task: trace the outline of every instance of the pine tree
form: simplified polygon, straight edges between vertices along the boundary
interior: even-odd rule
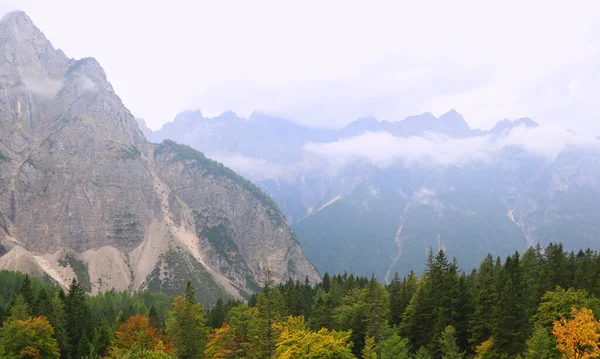
[[[497,273],[492,254],[488,255],[481,264],[479,270],[475,275],[476,281],[476,289],[475,308],[470,325],[471,336],[470,343],[476,345],[486,340],[493,335],[492,331],[495,327],[496,319],[495,313],[498,302],[497,279],[496,281]]]
[[[413,359],[432,359],[432,357],[426,347],[422,347],[420,348],[419,348],[413,357]]]
[[[86,301],[86,295],[84,290],[80,284],[74,278],[65,299],[66,328],[68,345],[67,345],[68,355],[72,358],[78,358],[80,352],[89,349],[85,347],[89,342],[89,338],[91,335],[91,313]]]
[[[61,355],[61,357],[66,358],[68,355],[68,344],[66,326],[66,319],[65,308],[63,300],[60,296],[61,291],[53,294],[51,301],[51,310],[48,316],[48,320],[54,329],[54,338],[56,339]]]
[[[380,359],[406,359],[410,358],[410,344],[408,340],[400,337],[397,333],[393,333],[389,338],[384,341],[380,343],[379,347],[380,353]]]
[[[375,348],[375,338],[373,337],[367,337],[365,341],[365,345],[361,353],[362,355],[362,359],[377,359],[377,354]]]
[[[41,287],[38,293],[35,303],[33,307],[33,314],[36,316],[41,316],[48,317],[52,309],[52,305],[51,300],[45,287]]]
[[[499,353],[513,357],[524,351],[524,344],[528,334],[526,330],[527,324],[526,313],[524,309],[524,305],[526,297],[522,283],[522,269],[519,258],[519,254],[517,253],[513,256],[509,256],[506,260],[505,265],[500,277],[502,283],[500,284],[503,288],[500,297],[500,304],[497,308],[496,321],[496,325],[493,330],[494,346]]]
[[[331,282],[330,277],[328,272],[325,272],[324,277],[323,275],[322,285],[323,289],[327,294],[329,291],[331,286]]]
[[[16,298],[14,303],[11,308],[9,320],[27,320],[30,316],[30,308],[22,294],[19,294]]]
[[[35,302],[35,298],[32,287],[31,280],[28,274],[26,274],[25,277],[24,281],[20,289],[19,294],[23,296],[25,302],[31,310],[34,308]]]
[[[441,335],[439,343],[441,355],[442,359],[461,359],[464,357],[464,353],[461,352],[456,342],[455,331],[454,327],[450,326],[447,326]]]
[[[222,299],[220,297],[216,303],[215,307],[208,313],[207,318],[207,322],[210,327],[214,328],[218,328],[222,326],[226,315],[227,314],[225,306]]]
[[[205,313],[203,308],[200,303],[197,303],[193,286],[188,282],[184,293],[185,297],[178,296],[174,301],[167,322],[167,334],[172,340],[173,346],[177,352],[177,356],[181,359],[189,359],[202,358],[207,340],[208,332],[209,331],[205,324]]]
[[[372,277],[367,287],[364,291],[363,299],[365,310],[366,331],[365,334],[370,337],[374,337],[376,342],[380,342],[388,331],[389,305],[389,293]]]

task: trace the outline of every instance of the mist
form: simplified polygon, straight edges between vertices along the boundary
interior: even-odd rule
[[[329,143],[307,143],[302,147],[303,160],[289,165],[279,164],[271,161],[239,155],[212,155],[215,159],[256,181],[271,180],[291,180],[302,174],[323,174],[333,177],[349,165],[357,161],[365,161],[379,168],[383,169],[398,165],[410,167],[444,168],[450,166],[493,165],[499,162],[507,149],[518,149],[522,157],[535,157],[551,164],[560,153],[567,151],[584,151],[600,155],[600,139],[592,135],[574,133],[558,126],[535,127],[519,126],[514,128],[508,133],[500,135],[491,134],[459,139],[428,132],[423,138],[415,136],[406,138],[396,137],[386,132],[371,132]]]

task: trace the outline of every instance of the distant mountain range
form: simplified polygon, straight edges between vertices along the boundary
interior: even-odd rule
[[[309,259],[321,270],[336,273],[345,271],[387,279],[395,272],[406,273],[411,269],[422,269],[428,249],[444,248],[468,269],[481,261],[488,252],[508,254],[539,242],[561,241],[572,248],[600,246],[600,142],[595,136],[579,135],[561,129],[541,127],[531,119],[503,120],[487,131],[472,129],[458,112],[452,110],[438,118],[427,113],[392,122],[368,118],[359,119],[340,129],[318,129],[305,127],[285,120],[254,112],[247,120],[229,112],[214,118],[206,118],[198,111],[184,111],[158,131],[147,134],[151,141],[159,142],[167,138],[189,145],[226,164],[256,183],[273,198],[298,236]]]

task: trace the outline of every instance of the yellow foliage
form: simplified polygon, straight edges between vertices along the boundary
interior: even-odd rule
[[[493,337],[492,337],[478,345],[475,350],[476,354],[475,359],[482,359],[489,358],[492,354],[492,350],[494,343]]]
[[[557,341],[557,347],[563,354],[563,358],[568,359],[581,359],[596,358],[600,357],[600,321],[595,321],[593,312],[590,309],[582,308],[578,310],[572,307],[571,311],[573,319],[569,320],[563,318],[559,321],[555,321],[553,327],[553,333]]]
[[[317,358],[326,358],[355,359],[351,351],[350,332],[339,331],[330,331],[324,328],[316,332],[309,331],[304,322],[304,317],[293,317],[289,316],[286,322],[274,325],[276,331],[279,331],[279,338],[275,355],[275,358],[282,359]]]

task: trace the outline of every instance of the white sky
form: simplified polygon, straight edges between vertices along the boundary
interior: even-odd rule
[[[501,119],[528,116],[542,124],[553,123],[579,131],[600,132],[600,1],[495,1],[493,7],[490,1],[242,1],[134,1],[0,0],[0,13],[20,9],[26,11],[54,45],[71,57],[93,56],[101,63],[116,91],[134,114],[145,119],[151,128],[156,129],[185,109],[200,109],[206,115],[215,115],[230,109],[246,117],[255,109],[313,126],[338,127],[364,115],[393,121],[428,110],[438,116],[453,107],[462,114],[472,127],[488,128]]]

